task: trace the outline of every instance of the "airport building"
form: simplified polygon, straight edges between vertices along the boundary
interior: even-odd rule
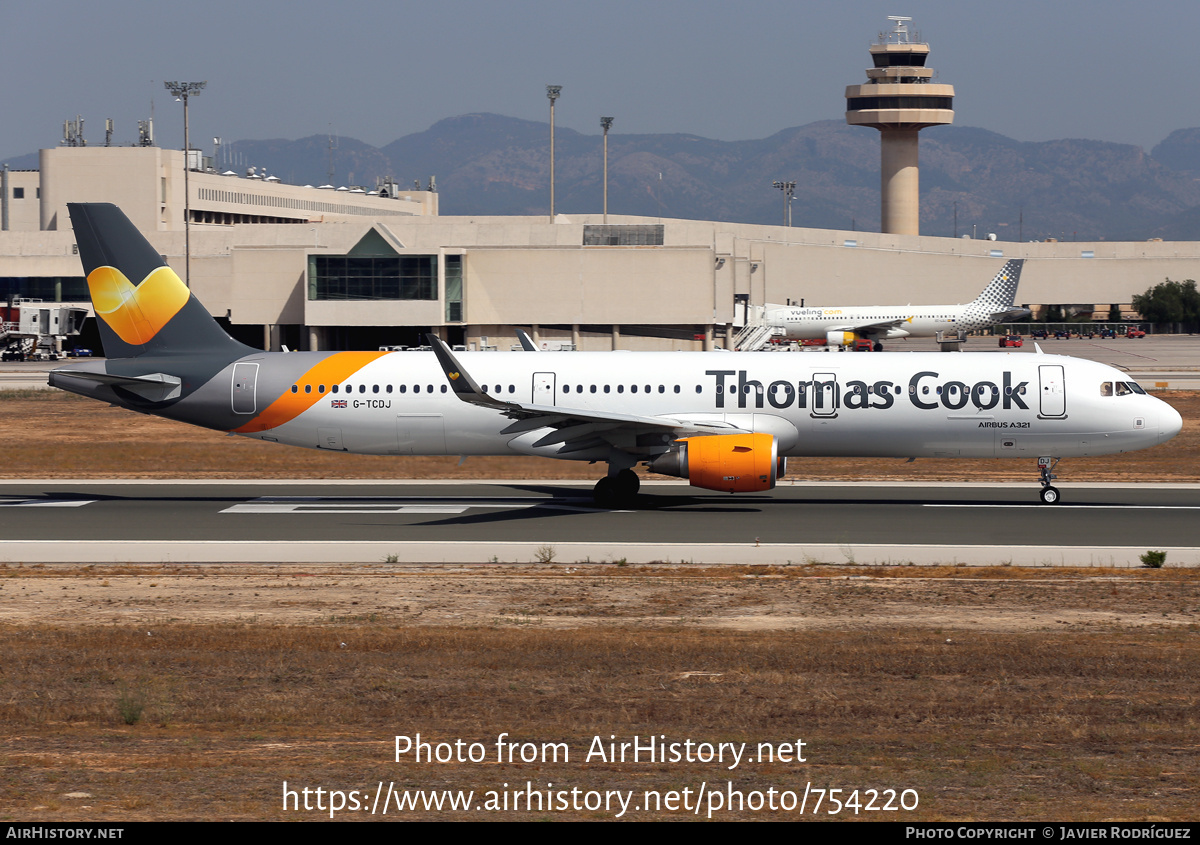
[[[317,188],[210,170],[196,157],[185,181],[183,152],[152,147],[61,147],[41,151],[38,170],[5,172],[0,253],[0,305],[19,297],[86,304],[87,294],[65,205],[69,202],[111,202],[120,206],[214,314],[242,341],[265,348],[340,349],[420,345],[427,331],[467,348],[508,350],[517,340],[514,327],[525,327],[545,348],[691,350],[727,346],[758,305],[794,302],[816,306],[956,303],[972,300],[1008,258],[1027,258],[1016,302],[1037,309],[1054,304],[1105,315],[1113,303],[1130,312],[1131,297],[1166,279],[1200,279],[1200,242],[1021,243],[610,215],[593,214],[526,217],[440,217],[436,193],[384,183],[371,189]]]

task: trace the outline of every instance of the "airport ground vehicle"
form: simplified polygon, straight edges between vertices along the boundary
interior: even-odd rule
[[[68,204],[107,360],[74,362],[50,372],[50,385],[149,414],[276,443],[365,454],[470,455],[520,454],[608,464],[607,474],[596,483],[595,496],[604,505],[634,496],[640,483],[633,466],[686,480],[695,487],[732,493],[769,490],[785,474],[787,456],[1038,458],[1042,502],[1058,502],[1054,468],[1061,457],[1106,454],[1146,448],[1175,436],[1183,425],[1178,413],[1109,366],[1051,355],[949,355],[938,353],[747,355],[719,352],[455,352],[431,333],[431,352],[263,352],[233,340],[118,208],[108,204]]]
[[[1000,348],[1023,347],[1023,338],[1019,335],[1007,335],[1001,337],[998,344]]]

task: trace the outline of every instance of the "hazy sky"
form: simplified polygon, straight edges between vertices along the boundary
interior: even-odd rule
[[[208,150],[215,134],[227,140],[301,137],[332,132],[379,146],[453,115],[485,111],[539,121],[548,119],[547,83],[564,86],[555,114],[559,125],[598,135],[600,115],[615,116],[613,133],[679,132],[726,140],[763,138],[787,127],[844,116],[844,86],[865,81],[869,44],[894,15],[908,15],[929,45],[936,81],[956,85],[956,125],[983,127],[1023,141],[1076,137],[1153,146],[1177,128],[1200,126],[1196,55],[1200,50],[1200,4],[1193,0],[1010,0],[1001,4],[964,0],[860,0],[852,4],[769,0],[424,0],[347,0],[339,3],[304,0],[210,0],[182,3],[165,0],[5,0],[0,61],[3,82],[0,161],[60,142],[63,120],[82,114],[89,144],[103,143],[105,117],[116,120],[114,143],[135,141],[138,120],[154,114],[159,146],[182,146],[182,107],[164,92],[163,80],[207,80],[207,89],[191,102],[192,143]]]

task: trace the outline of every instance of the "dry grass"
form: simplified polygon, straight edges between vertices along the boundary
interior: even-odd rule
[[[668,790],[732,782],[741,790],[823,787],[916,789],[921,807],[902,819],[1181,820],[1193,819],[1200,793],[1200,698],[1194,681],[1200,654],[1200,574],[1192,570],[928,570],[840,567],[689,569],[615,567],[570,574],[565,566],[448,574],[337,569],[304,578],[231,566],[212,576],[187,567],[138,568],[8,569],[1,596],[72,583],[121,604],[135,582],[181,598],[176,605],[118,607],[117,622],[63,625],[43,619],[0,625],[0,816],[13,820],[276,819],[321,816],[282,809],[282,785],[372,791],[380,781],[408,788],[493,790],[509,787]],[[629,741],[634,735],[679,741],[805,743],[805,764],[745,763],[732,772],[714,763],[583,762],[594,736]],[[428,742],[482,742],[492,756],[482,764],[394,762],[393,736],[419,734]],[[187,586],[203,581],[240,604],[252,593],[262,605],[212,624],[195,624]],[[493,742],[505,731],[516,741],[568,743],[570,762],[496,763]],[[359,598],[354,612],[313,608],[305,624],[275,625],[308,599],[327,597],[336,584]],[[497,813],[486,818],[609,819],[611,812]],[[769,620],[760,630],[731,630],[724,623],[749,611]],[[423,818],[482,817],[475,812],[408,814]],[[769,818],[773,814],[746,810],[718,818]],[[666,811],[630,813],[633,818],[677,817]],[[1089,613],[1086,625],[1062,622]]]
[[[743,790],[817,785],[917,789],[922,806],[904,819],[1193,819],[1200,785],[1194,669],[1200,659],[1197,631],[985,636],[956,629],[755,635],[692,631],[405,628],[350,624],[323,627],[171,626],[148,635],[140,628],[2,630],[4,700],[3,815],[11,819],[288,818],[281,805],[282,782],[341,789],[373,787],[379,780],[416,787],[498,790],[502,783],[588,789],[678,789],[733,780]],[[673,740],[807,743],[805,764],[745,764],[734,773],[714,764],[659,765],[581,762],[594,737],[661,735]],[[570,763],[429,765],[393,761],[392,736],[419,732],[426,740],[493,743],[502,731],[521,741],[569,743]],[[122,699],[140,695],[145,715],[132,726],[122,717]],[[90,792],[87,811],[60,797],[67,792]],[[565,812],[556,818],[590,818],[596,814]],[[742,811],[721,818],[770,817]]]
[[[292,448],[214,432],[127,411],[59,391],[8,392],[0,406],[0,431],[19,439],[21,448],[6,454],[2,477],[151,478],[179,477],[248,479],[271,478],[325,479],[470,478],[584,479],[597,477],[597,469],[585,463],[514,457],[473,457],[460,467],[457,457],[365,456]],[[1200,482],[1200,393],[1188,391],[1157,394],[1176,407],[1184,417],[1184,431],[1168,444],[1141,452],[1095,458],[1072,459],[1061,466],[1071,481],[1168,480]],[[1000,481],[1036,479],[1034,461],[925,459],[909,464],[895,459],[789,459],[789,478],[808,480]]]

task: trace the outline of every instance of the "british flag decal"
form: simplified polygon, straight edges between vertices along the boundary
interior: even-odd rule
[[[347,400],[342,400],[331,400],[331,408],[338,409],[343,409],[347,408]]]

